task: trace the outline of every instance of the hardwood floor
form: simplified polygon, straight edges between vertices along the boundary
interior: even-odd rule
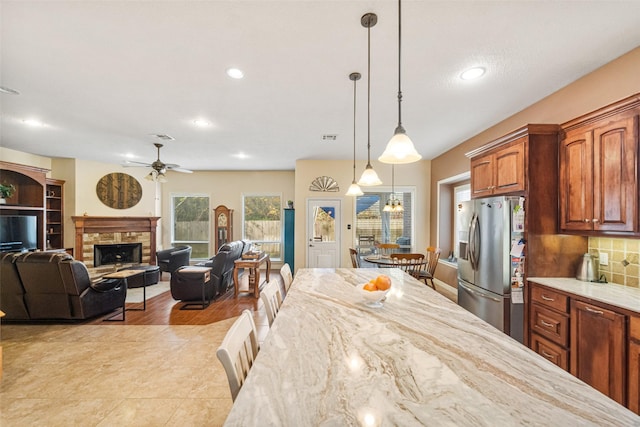
[[[233,287],[227,292],[212,302],[209,306],[202,310],[180,310],[184,303],[173,299],[170,292],[163,293],[146,301],[146,311],[127,310],[125,322],[113,322],[115,323],[127,325],[206,325],[240,315],[244,309],[248,309],[252,311],[257,324],[263,324],[262,320],[268,323],[264,310],[258,310],[262,305],[261,300],[254,297],[252,293],[240,293],[237,298],[234,296]],[[270,274],[271,280],[278,280],[283,296],[285,291],[279,271],[272,270]],[[103,320],[108,315],[87,321],[85,324],[104,324]],[[246,275],[240,279],[240,290],[248,288]],[[142,308],[143,303],[127,303],[127,308]],[[164,274],[163,280],[168,280],[168,275]]]

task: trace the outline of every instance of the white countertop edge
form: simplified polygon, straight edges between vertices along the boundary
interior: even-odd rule
[[[558,277],[531,277],[526,280],[563,291],[568,292],[600,302],[608,304],[640,314],[640,288],[629,287],[613,283],[597,283],[580,281],[574,278]]]

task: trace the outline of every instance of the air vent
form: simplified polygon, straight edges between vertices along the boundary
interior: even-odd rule
[[[171,135],[163,134],[152,134],[150,135],[157,137],[155,138],[161,139],[167,141],[172,141],[176,139],[170,136]]]
[[[336,134],[325,134],[323,135],[322,136],[322,140],[325,141],[336,141],[338,135]]]

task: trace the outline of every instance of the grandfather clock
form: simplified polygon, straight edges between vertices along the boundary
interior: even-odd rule
[[[233,210],[226,207],[227,206],[220,205],[214,209],[215,239],[215,252],[217,253],[221,246],[233,239]]]

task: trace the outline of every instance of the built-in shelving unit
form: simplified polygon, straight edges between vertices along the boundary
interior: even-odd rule
[[[64,249],[64,182],[65,181],[47,178],[46,183],[46,236],[47,240],[46,245],[47,249]]]
[[[0,183],[13,185],[16,189],[13,195],[6,199],[6,204],[0,204],[0,215],[28,215],[37,217],[37,246],[39,250],[52,249],[62,249],[64,244],[63,238],[64,234],[64,195],[63,191],[64,181],[47,178],[48,169],[0,161]]]

